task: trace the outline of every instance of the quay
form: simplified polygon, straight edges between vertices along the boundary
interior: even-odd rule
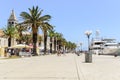
[[[0,80],[119,80],[120,78],[120,57],[109,56],[101,55],[93,55],[93,59],[92,63],[85,63],[85,58],[84,54],[78,56],[74,54],[70,53],[68,54],[59,56],[55,55],[38,56],[34,57],[27,57],[15,59],[1,59],[0,62]]]

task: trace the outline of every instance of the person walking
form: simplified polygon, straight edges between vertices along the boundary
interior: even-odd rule
[[[60,56],[61,56],[61,51],[59,50],[61,49],[57,50],[57,55]]]

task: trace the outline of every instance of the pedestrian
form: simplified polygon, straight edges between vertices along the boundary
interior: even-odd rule
[[[60,50],[61,49],[57,50],[57,55],[60,56],[61,56],[61,54]]]
[[[11,49],[8,49],[9,57],[11,57]]]

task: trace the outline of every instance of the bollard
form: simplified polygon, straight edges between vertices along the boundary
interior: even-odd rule
[[[91,51],[86,53],[85,54],[85,62],[88,63],[92,63],[92,52]]]

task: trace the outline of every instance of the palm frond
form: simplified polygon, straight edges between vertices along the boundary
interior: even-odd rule
[[[41,19],[38,20],[44,21],[48,21],[52,18],[51,17],[50,15],[45,15],[39,18]]]
[[[23,20],[30,21],[32,18],[30,14],[26,12],[22,12],[20,15]]]

